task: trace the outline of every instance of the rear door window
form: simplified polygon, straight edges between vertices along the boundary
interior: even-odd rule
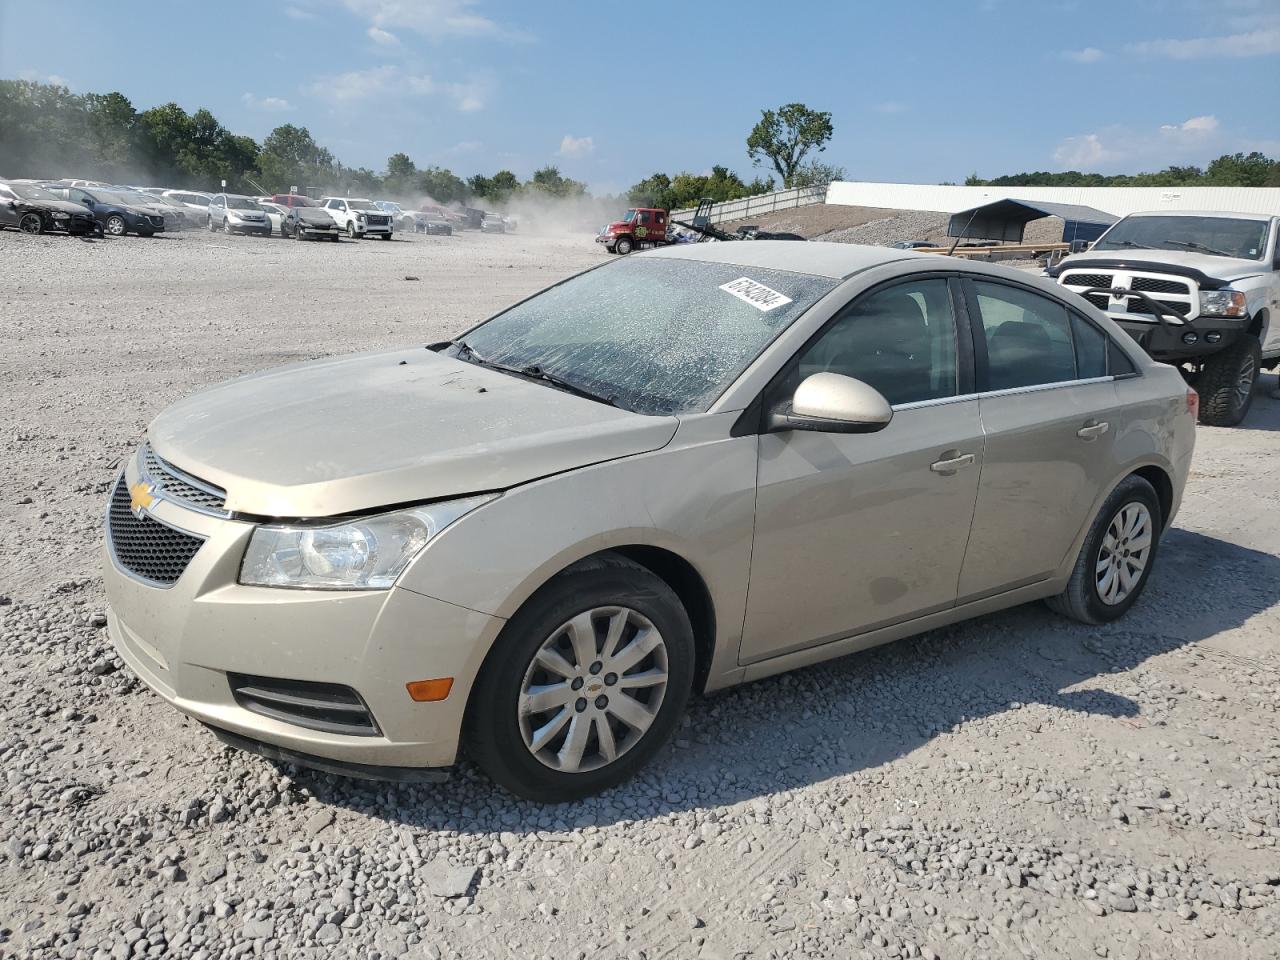
[[[1072,381],[1077,378],[1075,356],[1068,312],[1065,305],[1023,288],[984,281],[973,281],[987,353],[987,381],[984,389],[994,391]]]

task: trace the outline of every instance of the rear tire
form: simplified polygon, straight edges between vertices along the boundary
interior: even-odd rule
[[[687,612],[670,586],[649,570],[617,555],[607,554],[574,565],[558,575],[529,600],[505,626],[480,673],[468,705],[465,739],[473,758],[495,782],[520,797],[541,802],[562,802],[590,796],[628,779],[648,761],[670,737],[682,715],[691,690],[694,668],[693,636]],[[522,709],[534,687],[556,698],[540,710]],[[564,650],[550,659],[561,666],[553,672],[544,668],[547,649]],[[579,633],[571,628],[585,615],[589,630]],[[572,641],[590,635],[588,651]],[[576,732],[582,735],[575,753],[571,741]]]
[[[1245,335],[1230,347],[1211,357],[1206,361],[1196,387],[1200,395],[1200,424],[1216,426],[1235,426],[1243,420],[1251,404],[1261,362],[1261,347],[1256,337]]]
[[[1122,617],[1141,595],[1153,568],[1164,520],[1158,496],[1150,483],[1139,476],[1130,475],[1117,486],[1099,511],[1086,537],[1066,589],[1060,594],[1045,601],[1050,609],[1066,617],[1088,624],[1106,623]]]

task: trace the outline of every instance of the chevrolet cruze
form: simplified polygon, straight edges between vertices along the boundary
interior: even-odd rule
[[[548,289],[446,342],[319,361],[258,373],[195,394],[159,414],[115,483],[108,505],[104,564],[111,636],[125,661],[160,695],[240,748],[362,778],[435,779],[465,750],[499,785],[545,802],[581,797],[620,782],[651,758],[671,735],[692,692],[716,690],[1032,600],[1089,624],[1117,619],[1139,599],[1180,499],[1193,450],[1196,397],[1173,368],[1154,363],[1113,323],[1079,296],[1026,273],[906,251],[835,244],[760,241],[668,247],[591,270]]]

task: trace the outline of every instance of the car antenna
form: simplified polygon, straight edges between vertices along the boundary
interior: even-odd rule
[[[956,237],[947,254],[949,256],[953,255],[960,241],[966,234],[981,207],[976,207],[972,212],[962,231],[962,233]]]

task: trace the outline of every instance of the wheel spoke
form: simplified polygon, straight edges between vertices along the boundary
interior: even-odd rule
[[[653,669],[638,673],[621,676],[616,686],[621,689],[635,689],[652,687],[666,682],[668,678],[665,670]]]
[[[642,732],[651,724],[653,717],[643,705],[628,695],[620,691],[615,695],[611,697],[606,712],[616,717],[624,723],[636,730]]]
[[[1151,535],[1144,533],[1141,537],[1130,541],[1129,550],[1133,553],[1145,551],[1151,546]]]
[[[636,665],[657,648],[662,642],[661,638],[656,631],[650,629],[640,630],[631,641],[610,660],[609,667],[613,672],[622,674]]]
[[[608,627],[601,654],[603,658],[607,659],[614,656],[628,621],[628,616],[626,611],[619,610],[610,617]]]
[[[585,714],[574,714],[567,736],[558,754],[559,768],[567,772],[574,772],[580,767],[592,724]]]
[[[591,612],[585,612],[574,617],[568,625],[568,633],[578,668],[584,670],[597,659],[596,634]]]
[[[1099,592],[1103,599],[1109,601],[1111,590],[1115,580],[1116,571],[1114,565],[1109,565],[1107,570],[1099,580],[1097,584]]]
[[[549,647],[543,647],[535,657],[537,664],[558,675],[567,679],[571,679],[577,676],[577,672],[572,664],[557,652]]]
[[[545,724],[534,731],[529,740],[529,747],[535,754],[545,748],[549,742],[555,738],[574,715],[568,708],[564,708],[558,714]]]
[[[1101,554],[1095,568],[1096,574],[1102,574],[1112,563],[1112,554]]]
[[[521,697],[520,708],[522,715],[536,714],[546,712],[555,708],[566,706],[577,698],[568,681],[554,684],[535,686],[530,687]]]
[[[601,756],[607,763],[617,758],[617,748],[612,728],[606,715],[596,715],[595,722],[595,728]]]

